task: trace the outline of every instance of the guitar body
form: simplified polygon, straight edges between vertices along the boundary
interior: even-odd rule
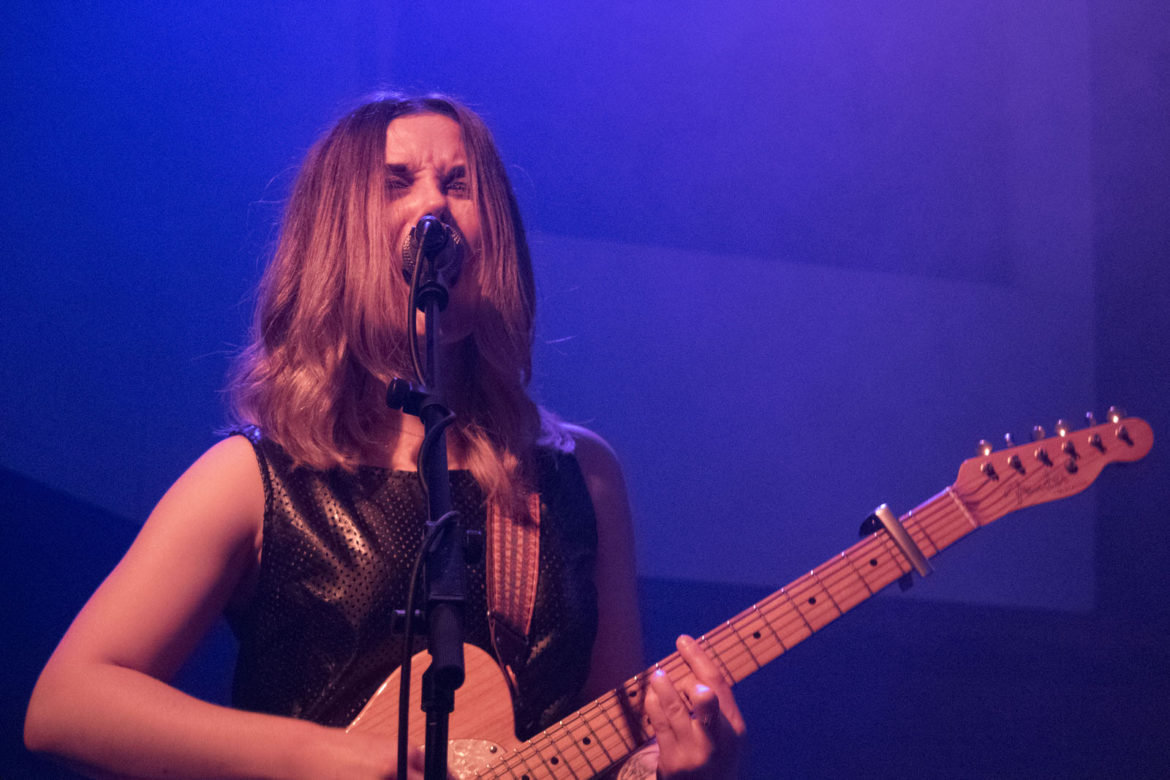
[[[494,658],[477,646],[464,644],[465,683],[456,691],[454,710],[450,717],[448,730],[449,740],[448,769],[458,778],[473,777],[475,772],[518,745],[519,741],[515,735],[513,711],[509,686]],[[400,670],[396,670],[378,689],[346,731],[381,734],[392,740],[397,733]],[[411,744],[422,748],[425,743],[425,715],[421,710],[422,675],[429,663],[429,657],[424,650],[413,657],[411,666],[409,739]]]

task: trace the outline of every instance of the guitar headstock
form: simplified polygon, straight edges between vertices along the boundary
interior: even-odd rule
[[[996,451],[986,442],[980,442],[980,454],[963,462],[952,489],[981,526],[1010,512],[1026,507],[1071,496],[1086,489],[1109,463],[1139,460],[1148,453],[1153,443],[1153,432],[1148,423],[1139,418],[1125,417],[1119,410],[1111,409],[1106,422],[1099,424],[1089,415],[1089,427],[1073,431],[1064,421],[1057,422],[1056,435],[1045,438],[1044,429],[1034,428],[1034,441],[1016,446],[1008,435],[1008,448]]]

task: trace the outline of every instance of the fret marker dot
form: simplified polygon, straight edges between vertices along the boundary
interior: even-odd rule
[[[875,567],[879,564],[878,563],[877,559],[870,559],[869,563],[871,567]]]
[[[559,763],[559,758],[555,756],[554,756],[550,759],[550,764],[551,762],[554,766],[555,765]]]
[[[582,740],[584,745],[591,745],[591,741],[590,737],[586,737]]]
[[[758,639],[762,638],[761,637],[761,632],[757,631],[753,633],[753,638]]]
[[[815,605],[816,601],[816,597],[810,597],[807,602],[811,605]]]

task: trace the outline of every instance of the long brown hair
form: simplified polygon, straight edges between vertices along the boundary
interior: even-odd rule
[[[256,424],[299,462],[317,469],[357,467],[364,453],[380,450],[388,412],[382,398],[390,378],[412,376],[407,330],[408,286],[402,276],[387,213],[384,161],[387,126],[396,117],[427,112],[448,116],[460,126],[469,169],[471,196],[478,207],[482,237],[480,274],[481,303],[474,333],[461,344],[461,382],[450,390],[449,402],[458,419],[450,431],[464,450],[469,467],[490,501],[506,510],[520,511],[531,482],[531,454],[540,435],[560,443],[566,441],[552,417],[544,414],[528,396],[535,309],[534,282],[529,251],[515,196],[489,130],[474,112],[442,94],[413,97],[385,93],[374,97],[343,117],[311,149],[295,181],[285,212],[276,249],[261,281],[250,345],[242,352],[228,388],[235,422]]]

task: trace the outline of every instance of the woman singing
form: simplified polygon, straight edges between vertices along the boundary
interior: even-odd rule
[[[383,95],[346,115],[315,144],[297,177],[283,220],[278,245],[261,283],[251,343],[240,357],[230,388],[236,428],[195,462],[164,495],[126,555],[84,607],[50,658],[33,692],[25,727],[25,743],[94,776],[193,778],[396,778],[395,739],[346,728],[381,682],[404,661],[392,615],[405,607],[410,569],[422,540],[428,509],[415,471],[423,425],[385,403],[387,385],[395,376],[418,380],[411,358],[409,316],[421,333],[426,322],[409,308],[401,249],[422,217],[432,215],[463,241],[463,263],[436,335],[449,406],[457,416],[447,435],[452,501],[465,526],[485,531],[489,552],[469,568],[465,639],[494,657],[512,689],[516,736],[524,740],[640,671],[640,644],[630,517],[621,470],[610,448],[597,436],[545,413],[528,396],[534,316],[533,270],[516,201],[491,136],[479,117],[452,99]],[[726,681],[694,641],[682,636],[678,646],[696,681],[677,689],[664,675],[653,675],[643,706],[657,736],[657,773],[662,778],[733,778],[744,726]],[[225,615],[240,645],[230,708],[196,700],[167,684],[216,619]],[[622,767],[622,777],[655,776],[653,748]],[[409,777],[421,777],[421,752],[412,747]]]

